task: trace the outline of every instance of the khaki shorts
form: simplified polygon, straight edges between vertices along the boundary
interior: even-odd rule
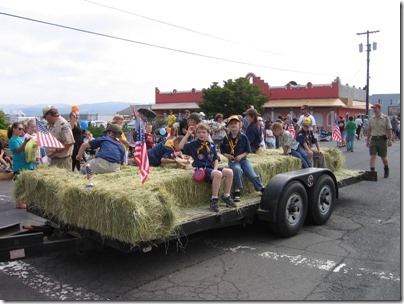
[[[72,157],[70,156],[62,158],[50,158],[50,166],[55,166],[60,168],[64,168],[70,170],[72,170]]]
[[[387,140],[384,138],[376,138],[372,137],[371,140],[371,142],[369,148],[369,154],[372,155],[377,155],[381,157],[386,157],[387,155],[387,148],[388,150]]]
[[[90,163],[90,167],[93,174],[98,174],[115,172],[120,171],[120,164],[114,163],[109,162],[99,157],[98,157],[91,160],[84,165],[82,166],[80,171],[82,174],[86,174],[86,165]]]

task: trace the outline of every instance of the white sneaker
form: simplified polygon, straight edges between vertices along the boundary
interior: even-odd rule
[[[6,170],[4,171],[8,173],[12,172],[13,172],[13,171],[10,166],[8,166],[3,170]]]

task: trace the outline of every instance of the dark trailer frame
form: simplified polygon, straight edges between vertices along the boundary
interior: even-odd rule
[[[372,180],[365,172],[361,172],[351,177],[345,177],[338,180],[329,169],[317,168],[308,168],[279,174],[272,178],[267,185],[262,197],[246,197],[239,203],[237,208],[220,208],[219,213],[214,213],[203,207],[188,209],[188,217],[177,226],[175,234],[164,239],[151,240],[134,244],[130,244],[114,239],[103,237],[95,231],[87,230],[61,223],[51,215],[45,215],[41,210],[29,207],[27,211],[47,219],[44,225],[38,226],[20,227],[19,223],[0,228],[0,262],[66,252],[82,253],[88,250],[100,249],[111,247],[123,253],[128,253],[140,250],[144,252],[151,251],[151,247],[200,232],[232,225],[252,223],[256,220],[268,222],[270,230],[282,237],[291,237],[297,234],[306,220],[314,225],[321,225],[327,222],[333,211],[335,202],[338,197],[338,189],[357,183],[363,180]]]

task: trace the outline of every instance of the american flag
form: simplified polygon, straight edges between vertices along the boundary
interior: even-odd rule
[[[338,125],[337,121],[335,121],[334,124],[332,135],[332,139],[336,141],[341,143],[342,141],[342,137],[339,126]]]
[[[294,127],[293,122],[292,120],[289,120],[288,127],[288,131],[293,135],[291,136],[295,137],[295,131]]]
[[[41,123],[37,118],[36,120],[37,140],[38,146],[40,146],[52,148],[64,148],[64,145],[55,138]]]
[[[147,150],[146,146],[145,137],[144,133],[145,133],[144,127],[140,124],[140,118],[136,118],[136,125],[137,135],[134,154],[134,161],[139,167],[140,175],[142,184],[144,184],[150,172],[150,168],[149,163]]]

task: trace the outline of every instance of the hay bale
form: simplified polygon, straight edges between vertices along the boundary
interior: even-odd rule
[[[30,206],[38,208],[49,218],[55,217],[60,222],[81,228],[96,231],[102,236],[118,240],[130,244],[157,239],[163,239],[173,235],[181,217],[181,209],[207,206],[211,195],[211,185],[207,183],[194,181],[192,177],[193,170],[186,170],[174,168],[170,166],[153,167],[146,183],[142,185],[139,176],[138,167],[132,166],[123,167],[121,172],[95,175],[92,179],[93,188],[85,189],[89,182],[85,175],[77,175],[68,170],[51,167],[40,166],[36,171],[23,171],[13,185],[13,194],[16,199],[27,201]],[[274,175],[302,168],[299,158],[281,155],[281,150],[266,150],[263,155],[250,154],[249,159],[265,186]],[[340,159],[329,161],[335,158],[332,149],[325,149],[327,163],[335,167],[339,166]],[[251,183],[245,179],[244,184],[243,195],[255,192]],[[222,156],[221,166],[227,167],[227,160]]]
[[[323,150],[327,168],[334,172],[342,169],[344,165],[345,161],[344,157],[341,151],[335,148],[325,148],[321,149]]]

